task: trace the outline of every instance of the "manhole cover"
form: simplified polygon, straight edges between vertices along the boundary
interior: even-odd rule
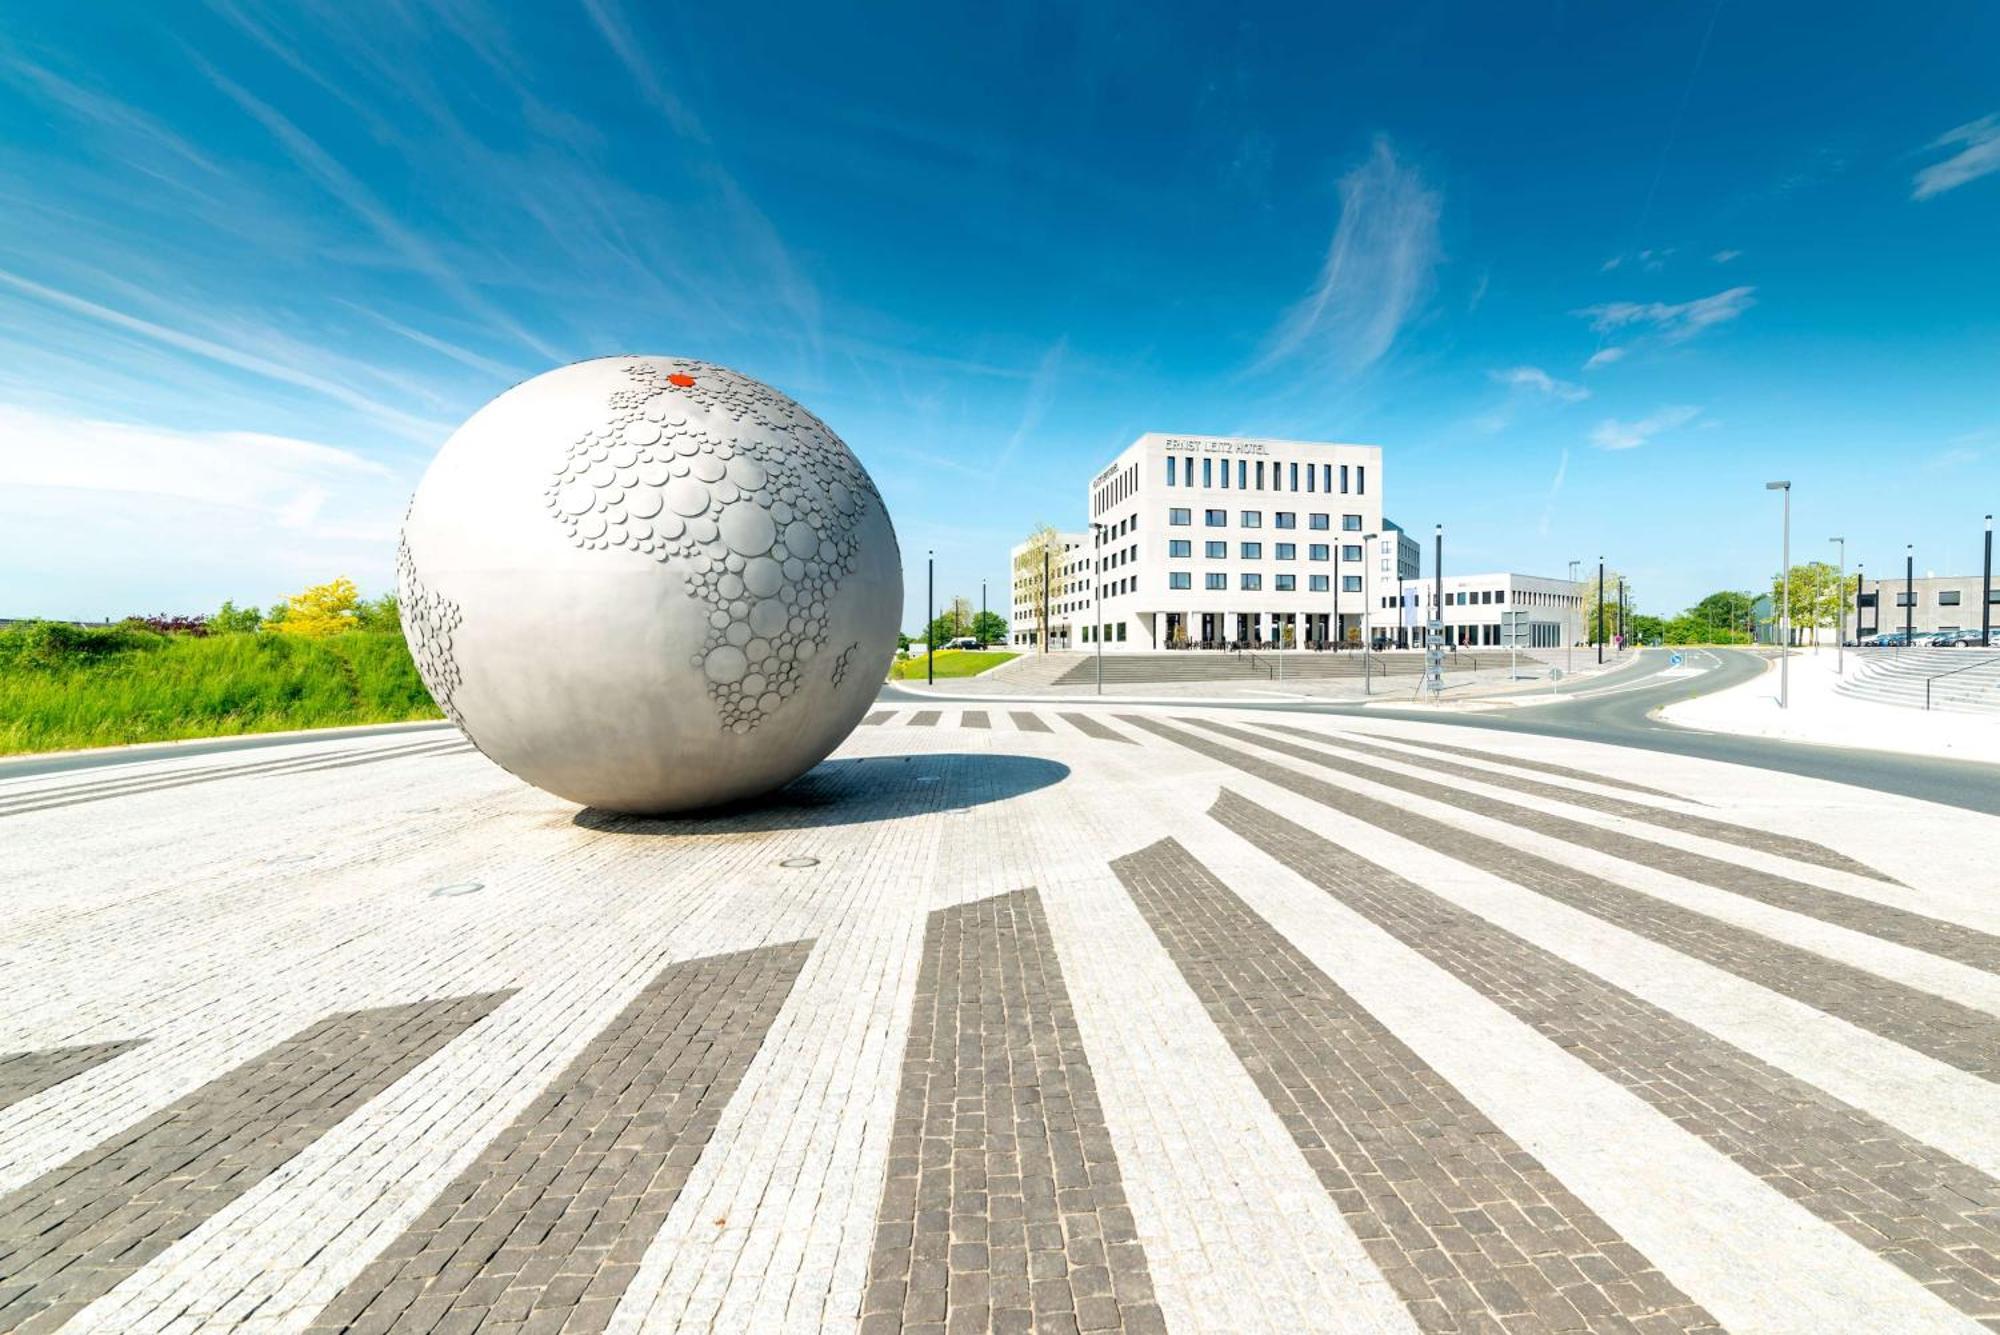
[[[433,888],[429,893],[431,897],[454,897],[472,894],[481,891],[484,883],[473,881],[466,881]]]

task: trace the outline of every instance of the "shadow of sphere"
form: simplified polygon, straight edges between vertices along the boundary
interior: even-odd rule
[[[896,819],[999,802],[1062,782],[1071,774],[1069,766],[1043,758],[1002,754],[945,753],[920,755],[846,758],[826,761],[783,788],[764,796],[685,815],[657,818],[628,815],[587,807],[572,818],[577,827],[608,833],[649,836],[686,836],[802,829]]]

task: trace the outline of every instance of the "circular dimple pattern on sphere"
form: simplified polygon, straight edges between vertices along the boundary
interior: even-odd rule
[[[548,480],[547,509],[577,547],[592,551],[622,548],[676,568],[685,576],[688,593],[708,605],[707,636],[696,654],[722,729],[741,735],[786,706],[824,641],[824,606],[856,566],[860,497],[880,501],[866,472],[817,417],[753,380],[705,363],[647,359],[626,366],[631,386],[612,392],[604,422],[573,439]],[[836,675],[844,678],[847,656],[842,655]]]

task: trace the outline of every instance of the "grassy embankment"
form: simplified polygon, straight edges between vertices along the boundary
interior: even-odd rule
[[[199,637],[159,634],[138,626],[83,628],[54,623],[32,623],[0,630],[0,755],[212,736],[436,718],[441,716],[420,680],[400,632],[354,630],[320,638],[256,632]]]
[[[1014,652],[1000,651],[939,650],[936,655],[935,676],[940,679],[972,677],[1019,656]],[[924,680],[927,674],[924,659],[921,655],[905,660],[892,660],[889,680]]]

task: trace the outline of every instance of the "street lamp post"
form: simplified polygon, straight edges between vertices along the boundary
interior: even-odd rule
[[[1906,586],[1904,603],[1906,612],[1906,624],[1903,648],[1913,647],[1914,596],[1913,583],[1913,544],[1906,544]]]
[[[1369,677],[1371,628],[1370,605],[1371,595],[1368,576],[1370,565],[1367,553],[1380,534],[1370,533],[1363,537],[1364,557],[1362,576],[1363,584],[1362,642],[1363,650],[1362,666],[1364,681],[1364,694],[1372,694],[1372,683]]]
[[[934,551],[927,551],[926,657],[927,677],[927,685],[934,685],[934,666],[935,656],[934,633],[935,620],[934,593]]]
[[[1982,588],[1982,598],[1981,647],[1992,647],[1991,609],[1993,601],[1992,593],[1993,517],[1989,513],[1985,518],[1984,551],[1984,570]]]
[[[1597,614],[1595,628],[1595,636],[1598,664],[1602,666],[1604,659],[1605,621],[1604,595],[1605,589],[1605,579],[1604,558],[1600,554],[1597,587]]]
[[[1781,685],[1780,708],[1788,708],[1788,671],[1790,626],[1789,605],[1789,500],[1791,485],[1790,481],[1774,481],[1766,484],[1768,490],[1780,490],[1784,493],[1782,551],[1779,581],[1782,598],[1781,631]]]
[[[1096,646],[1096,694],[1102,696],[1103,674],[1102,676],[1104,627],[1101,617],[1101,582],[1102,561],[1101,542],[1105,525],[1094,520],[1091,525],[1093,533],[1093,593],[1094,621],[1093,636]]]
[[[1845,602],[1844,557],[1844,537],[1836,537],[1829,540],[1839,545],[1837,588],[1840,592],[1837,615],[1836,635],[1837,651],[1837,675],[1844,675]]]
[[[1857,648],[1859,647],[1863,632],[1861,630],[1861,599],[1865,585],[1865,562],[1857,562],[1857,574],[1854,589]],[[1878,632],[1879,630],[1879,597],[1878,599]]]
[[[1565,610],[1565,637],[1567,642],[1565,671],[1573,675],[1573,659],[1574,637],[1569,624],[1571,619],[1576,613],[1576,607],[1580,600],[1576,593],[1579,560],[1573,559],[1568,562],[1569,568],[1570,593]],[[1575,618],[1580,621],[1580,615]]]
[[[1621,576],[1618,593],[1617,608],[1617,632],[1619,648],[1621,652],[1626,642],[1626,600],[1625,579]]]
[[[1050,617],[1050,551],[1044,543],[1043,550],[1042,617],[1041,632],[1041,650],[1043,654],[1049,653],[1051,632]]]
[[[1434,616],[1439,625],[1439,638],[1441,644],[1443,639],[1442,560],[1442,524],[1438,523],[1435,529],[1434,580]]]

